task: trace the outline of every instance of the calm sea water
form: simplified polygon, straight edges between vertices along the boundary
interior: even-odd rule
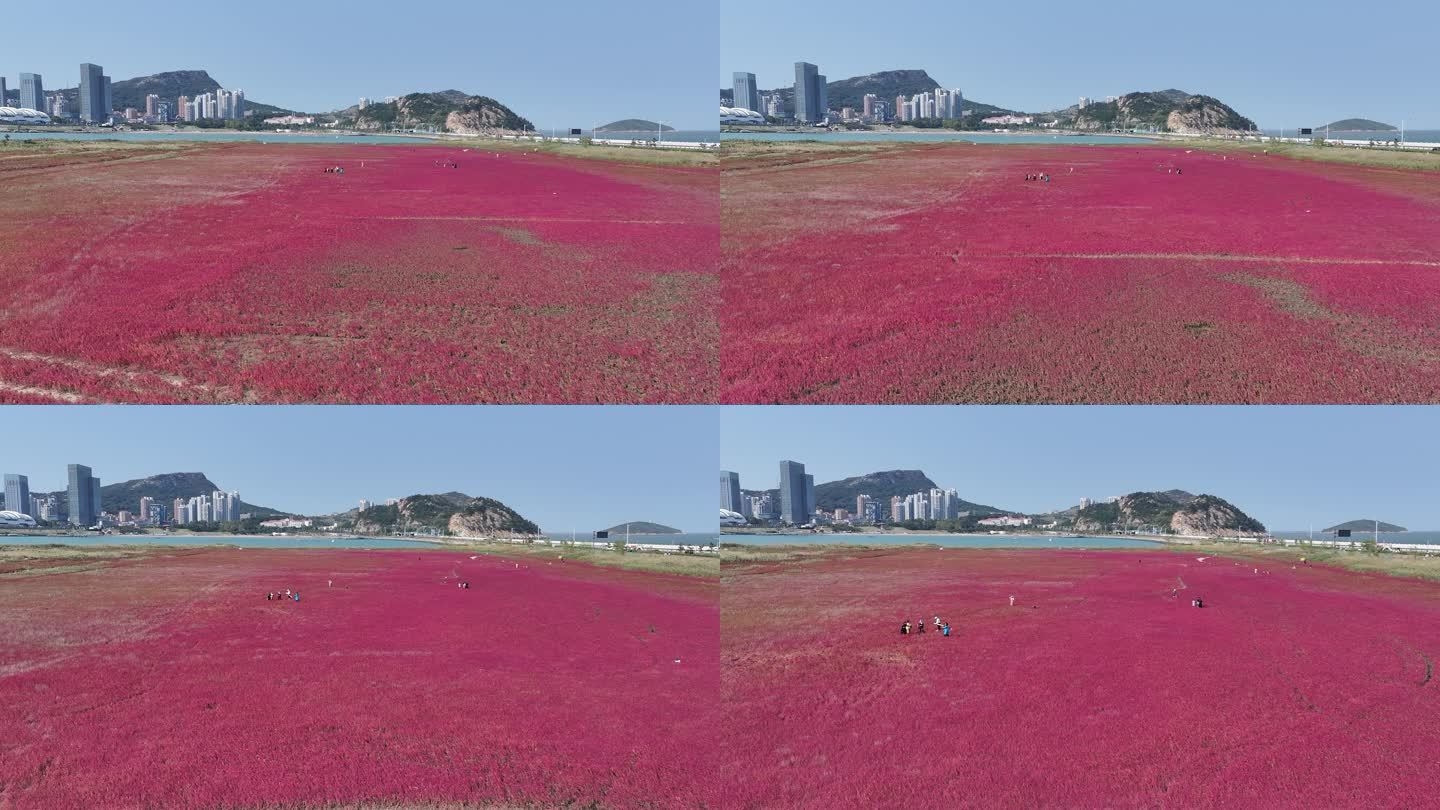
[[[1328,137],[1334,140],[1355,140],[1359,141],[1378,140],[1392,140],[1400,136],[1400,132],[1364,132],[1331,130]],[[1407,129],[1404,134],[1405,142],[1410,143],[1434,143],[1440,146],[1440,130],[1430,129]],[[1264,134],[1272,136],[1300,137],[1296,128],[1286,130],[1272,129],[1261,130]],[[1307,137],[1321,137],[1325,135],[1324,130],[1317,130],[1316,135]]]
[[[1138,138],[1130,137],[1099,135],[1070,136],[1042,134],[1017,134],[960,132],[954,131],[911,133],[873,131],[875,132],[827,132],[805,133],[783,132],[727,132],[719,134],[721,141],[730,140],[807,141],[848,143],[883,141],[918,142],[936,142],[959,141],[978,143],[1096,145],[1135,144]]]
[[[351,537],[336,538],[297,536],[284,537],[207,535],[185,536],[148,535],[19,536],[0,535],[0,545],[39,545],[56,544],[86,546],[109,545],[153,545],[176,546],[211,545],[233,545],[254,548],[439,548],[434,543]]]
[[[754,535],[729,534],[722,536],[722,542],[753,545],[812,544],[849,544],[882,545],[934,544],[950,547],[1007,548],[1154,548],[1158,543],[1139,539],[1067,536],[938,534],[846,534]]]
[[[1380,542],[1387,543],[1434,545],[1440,546],[1440,531],[1411,531],[1400,533],[1379,532],[1378,538]],[[1284,538],[1302,540],[1310,538],[1310,532],[1306,531],[1274,531],[1274,536]],[[1356,531],[1349,540],[1360,542],[1371,539],[1375,536],[1369,531]],[[1317,540],[1330,541],[1340,539],[1328,534],[1316,531],[1313,539]]]

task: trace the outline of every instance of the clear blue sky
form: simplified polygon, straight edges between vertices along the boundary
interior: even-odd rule
[[[451,88],[495,98],[542,127],[586,127],[628,117],[664,120],[679,129],[716,127],[713,79],[717,57],[717,6],[702,2],[625,4],[581,2],[462,2],[458,0],[415,0],[411,2],[253,0],[242,5],[159,1],[68,0],[62,4],[7,2],[0,16],[5,38],[0,54],[0,71],[16,89],[20,71],[41,73],[48,90],[77,86],[80,62],[101,64],[114,81],[171,70],[205,69],[224,86],[243,89],[255,101],[314,112],[347,107],[361,96],[377,97]]]
[[[1081,95],[1096,97],[1172,87],[1217,97],[1266,128],[1307,126],[1355,116],[1440,129],[1440,82],[1436,81],[1435,37],[1440,28],[1440,4],[1430,0],[1396,0],[1378,5],[1228,0],[1181,4],[1092,0],[1087,2],[945,3],[891,0],[882,4],[852,0],[800,0],[781,4],[756,0],[721,0],[720,87],[729,87],[732,71],[754,72],[762,90],[793,83],[793,62],[813,61],[830,80],[901,68],[925,69],[945,87],[959,87],[975,101],[1031,111],[1045,111],[1074,104]]]
[[[352,509],[361,497],[382,503],[385,498],[454,490],[499,499],[550,532],[589,531],[632,520],[651,520],[691,531],[714,530],[717,414],[711,407],[472,406],[360,407],[298,406],[269,407],[101,406],[6,406],[0,409],[5,436],[0,471],[29,475],[32,492],[64,489],[67,463],[85,463],[106,484],[167,472],[203,472],[224,489],[239,491],[246,502],[309,515]]]
[[[1179,489],[1222,496],[1275,530],[1319,528],[1350,519],[1371,518],[1394,522],[1412,529],[1440,530],[1440,407],[1136,407],[1038,406],[976,407],[759,407],[721,409],[721,468],[738,472],[745,489],[776,487],[779,459],[801,461],[818,483],[889,469],[922,469],[940,486],[956,488],[965,500],[1031,513],[1071,507],[1083,496],[1102,498],[1143,490]]]

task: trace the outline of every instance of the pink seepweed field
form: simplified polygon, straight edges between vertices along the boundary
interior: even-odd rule
[[[1158,146],[944,145],[773,155],[738,152],[722,164],[722,319],[724,403],[1231,403],[1434,402],[1440,398],[1440,176],[1434,171],[1350,166],[1265,155]],[[1050,181],[1025,179],[1045,172]]]
[[[0,312],[0,402],[175,402],[504,403],[699,402],[714,400],[718,326],[712,310],[718,255],[718,175],[712,167],[645,165],[470,146],[211,144],[23,157],[0,160],[6,192],[0,199],[0,281],[8,291]]]
[[[516,559],[435,551],[229,549],[169,551],[78,572],[54,572],[5,581],[0,598],[0,807],[307,807],[311,806],[696,807],[713,800],[714,696],[718,689],[718,583],[710,579],[607,569],[539,557]],[[267,601],[267,592],[297,590],[302,600]]]
[[[1264,563],[1174,552],[922,549],[836,552],[814,561],[725,564],[721,601],[725,771],[739,806],[838,807],[1415,807],[1433,804],[1440,777],[1422,753],[1440,744],[1440,687],[1432,667],[1440,649],[1440,584],[1271,561]],[[899,634],[901,622],[937,615],[952,624],[952,636]]]

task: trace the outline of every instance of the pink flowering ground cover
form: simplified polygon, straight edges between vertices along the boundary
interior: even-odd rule
[[[716,580],[603,569],[535,557],[515,560],[438,551],[216,549],[163,553],[85,571],[53,570],[5,580],[0,590],[0,808],[412,806],[698,808],[714,801],[715,694],[719,688]],[[267,591],[298,589],[301,601],[266,601]]]
[[[1440,402],[1440,185],[1433,171],[1406,171],[1164,147],[1027,146],[947,144],[834,155],[822,152],[780,160],[738,156],[722,165],[722,318],[724,402],[1231,403]],[[1023,179],[1047,171],[1050,183]]]
[[[718,176],[714,168],[650,166],[453,146],[223,144],[174,148],[95,160],[64,156],[0,161],[0,216],[7,224],[0,248],[0,282],[8,292],[0,311],[0,401],[130,402],[561,403],[714,401],[719,326],[713,314],[718,254]]]
[[[1433,805],[1440,777],[1420,753],[1440,745],[1440,687],[1432,667],[1440,651],[1440,584],[1281,563],[1253,563],[1170,551],[944,550],[857,551],[803,563],[725,564],[722,585],[723,772],[739,807],[1411,807]],[[953,636],[899,634],[900,623],[937,615],[951,622]]]

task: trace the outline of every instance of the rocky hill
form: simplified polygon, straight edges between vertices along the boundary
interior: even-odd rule
[[[379,506],[351,513],[353,522],[352,530],[358,534],[391,534],[421,531],[436,531],[458,537],[476,538],[489,537],[527,537],[541,534],[539,527],[499,501],[457,492],[420,494],[400,499],[396,504]]]
[[[607,531],[613,536],[623,537],[626,533],[627,529],[631,535],[659,535],[682,534],[682,530],[661,524],[644,521],[635,521],[627,523],[623,523],[610,527]]]
[[[1407,528],[1382,521],[1376,521],[1372,519],[1360,519],[1345,522],[1323,529],[1324,532],[1329,533],[1341,530],[1350,530],[1356,532],[1374,532],[1377,528],[1378,522],[1378,532],[1393,533],[1406,532]]]
[[[164,506],[168,515],[175,498],[189,499],[193,497],[208,496],[224,488],[212,482],[203,472],[182,472],[161,474],[139,479],[104,485],[102,477],[101,498],[102,511],[113,514],[123,510],[138,514],[140,498],[146,496],[151,497]],[[242,500],[240,511],[256,517],[271,517],[287,514],[274,509],[247,503]],[[63,490],[55,493],[63,504],[67,493]]]
[[[1221,132],[1248,132],[1256,130],[1255,123],[1213,97],[1191,94],[1179,90],[1169,90],[1129,93],[1111,102],[1092,102],[1082,109],[1077,105],[1055,113],[1063,126],[1084,130],[1155,128],[1165,131],[1186,134]]]
[[[1078,511],[1073,529],[1084,532],[1129,531],[1147,531],[1170,532],[1184,536],[1201,537],[1225,535],[1257,535],[1266,532],[1263,525],[1223,499],[1212,495],[1193,495],[1180,489],[1161,492],[1137,492],[1123,496],[1113,503],[1093,504]]]
[[[341,120],[360,130],[423,129],[470,135],[511,133],[534,129],[533,124],[496,100],[481,96],[471,96],[456,89],[436,92],[413,93],[391,102],[372,102],[363,109],[354,106],[338,113]]]
[[[144,110],[147,95],[154,94],[174,106],[180,96],[193,97],[214,91],[223,86],[204,70],[184,70],[165,72],[118,81],[112,81],[111,89],[113,106],[120,111],[128,107]],[[245,105],[247,114],[270,115],[284,114],[292,111],[259,102],[247,97]],[[79,91],[77,86],[57,91],[65,96],[69,110],[78,114],[79,106]]]

